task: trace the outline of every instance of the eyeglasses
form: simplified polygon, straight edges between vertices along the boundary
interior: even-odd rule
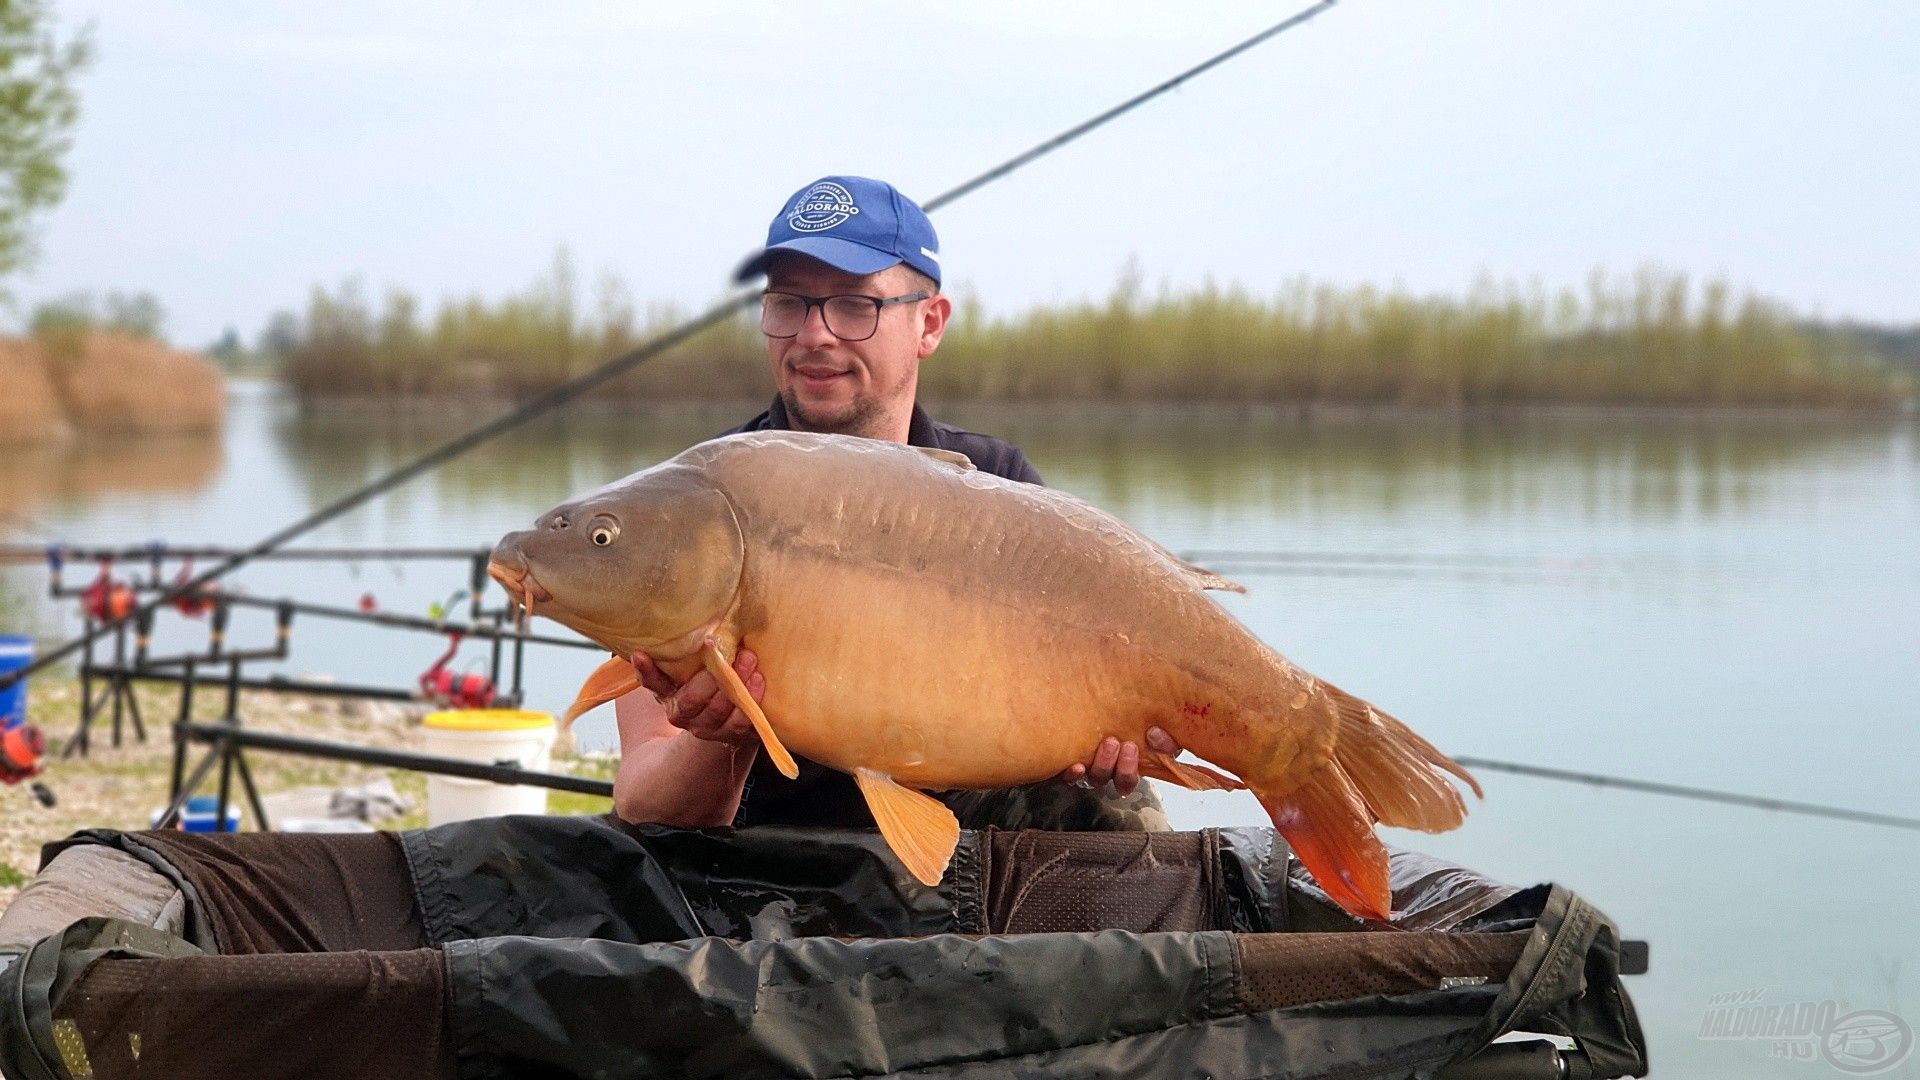
[[[883,298],[854,294],[814,297],[770,290],[762,295],[761,330],[767,337],[792,338],[801,333],[812,307],[820,307],[827,330],[839,339],[850,342],[866,340],[876,333],[881,309],[888,306],[928,299],[931,294],[923,291]]]

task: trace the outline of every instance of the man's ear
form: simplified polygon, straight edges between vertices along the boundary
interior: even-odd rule
[[[918,356],[923,359],[935,351],[943,338],[952,310],[951,300],[944,294],[938,294],[923,304],[921,332],[919,342]]]

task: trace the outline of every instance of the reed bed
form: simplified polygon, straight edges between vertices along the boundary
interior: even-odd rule
[[[226,387],[216,368],[198,355],[170,348],[150,338],[129,333],[72,326],[40,327],[30,339],[0,338],[0,381],[8,390],[0,400],[0,445],[67,443],[82,435],[194,434],[216,430],[222,419]]]
[[[8,389],[0,397],[0,446],[65,441],[72,436],[72,427],[49,371],[44,349],[32,339],[0,339],[0,384]]]
[[[201,356],[169,347],[149,337],[116,330],[42,329],[37,337],[66,416],[76,431],[142,435],[216,432],[221,422],[226,398],[225,383],[217,369]]]
[[[1893,370],[1857,335],[1813,331],[1781,304],[1678,274],[1647,270],[1623,277],[1598,275],[1576,290],[1481,281],[1463,297],[1424,296],[1401,290],[1295,281],[1270,296],[1219,284],[1149,293],[1132,271],[1104,299],[997,316],[963,295],[941,352],[922,367],[922,393],[939,401],[1196,402],[1338,404],[1443,408],[1530,403],[1866,407],[1894,405],[1914,393],[1910,378]],[[565,262],[526,292],[493,302],[472,298],[444,303],[429,316],[409,293],[391,292],[376,310],[355,286],[314,290],[304,317],[282,318],[279,348],[285,377],[304,400],[485,394],[520,399],[581,373],[677,321],[682,312],[656,307],[641,318],[616,281],[605,283],[594,302],[583,302]],[[607,390],[617,398],[735,400],[763,395],[768,387],[759,335],[744,316],[691,341]]]

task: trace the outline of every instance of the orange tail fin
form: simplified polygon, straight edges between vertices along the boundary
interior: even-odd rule
[[[1386,850],[1373,832],[1373,823],[1359,792],[1338,765],[1330,762],[1316,771],[1307,783],[1283,796],[1270,796],[1256,788],[1255,792],[1279,831],[1319,886],[1338,906],[1359,917],[1383,921],[1390,919],[1391,897]]]
[[[576,699],[565,712],[559,724],[564,731],[579,715],[640,688],[641,684],[637,671],[629,660],[619,657],[613,657],[596,668],[578,692]]]
[[[1478,797],[1484,797],[1476,780],[1465,770],[1397,719],[1324,682],[1321,687],[1332,697],[1339,719],[1333,756],[1356,787],[1367,811],[1383,825],[1440,833],[1463,823],[1467,807],[1452,778],[1466,782]]]

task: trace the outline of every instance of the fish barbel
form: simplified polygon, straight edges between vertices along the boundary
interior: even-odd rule
[[[1186,563],[1112,516],[1071,495],[978,472],[962,455],[858,437],[764,431],[717,439],[558,507],[497,544],[489,570],[528,610],[564,623],[615,654],[589,680],[567,717],[639,688],[630,655],[642,652],[680,681],[704,668],[751,719],[775,765],[791,777],[794,752],[854,775],[890,848],[920,881],[937,884],[958,841],[957,819],[925,790],[1008,787],[1055,777],[1108,735],[1145,745],[1145,729],[1158,724],[1208,767],[1142,750],[1141,774],[1194,789],[1250,789],[1326,895],[1355,915],[1390,918],[1387,858],[1374,824],[1441,832],[1461,824],[1467,807],[1451,776],[1480,791],[1468,773],[1393,717],[1288,663],[1205,594],[1238,585]],[[741,645],[754,650],[765,678],[764,702],[757,706],[729,665]]]

